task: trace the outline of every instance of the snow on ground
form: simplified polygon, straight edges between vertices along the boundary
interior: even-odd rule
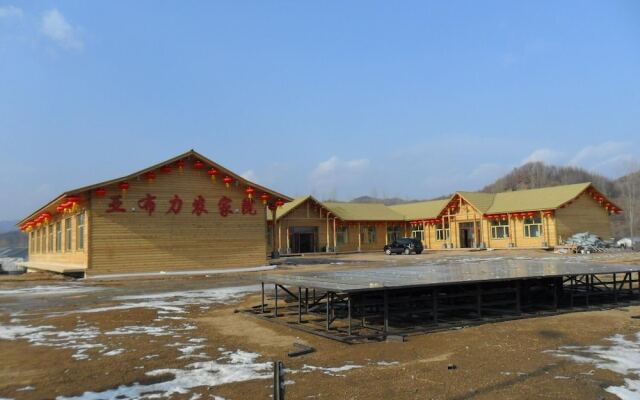
[[[132,399],[168,398],[175,394],[188,394],[193,388],[201,386],[216,386],[229,383],[260,379],[268,379],[272,377],[272,362],[257,362],[259,354],[237,350],[233,352],[225,351],[217,360],[196,362],[186,365],[184,369],[158,369],[147,372],[146,376],[159,376],[170,375],[174,378],[162,382],[145,385],[138,383],[130,385],[122,385],[117,388],[101,392],[86,392],[78,396],[66,397],[58,395],[57,400],[94,400],[108,398]]]
[[[624,400],[640,399],[640,331],[634,335],[632,339],[628,339],[624,336],[619,334],[613,336],[605,339],[610,345],[582,346],[565,346],[561,347],[557,350],[549,350],[545,352],[583,364],[592,364],[601,369],[609,370],[624,376],[624,385],[607,387],[605,390],[615,395]]]
[[[42,285],[12,289],[4,289],[0,290],[0,296],[35,296],[58,295],[67,295],[102,290],[100,287],[79,284],[77,285]]]
[[[113,298],[116,304],[105,306],[45,314],[49,317],[76,315],[77,320],[75,329],[69,331],[56,329],[53,325],[28,325],[29,314],[16,314],[9,324],[0,324],[0,339],[9,340],[26,340],[37,346],[48,346],[76,350],[72,356],[75,360],[90,360],[87,350],[96,349],[100,355],[109,356],[118,355],[126,351],[119,343],[116,347],[110,348],[100,340],[103,335],[113,338],[124,335],[171,336],[175,338],[183,338],[188,342],[180,344],[179,350],[183,358],[207,356],[203,353],[193,354],[195,350],[204,348],[205,338],[197,338],[198,342],[190,342],[189,332],[198,329],[195,325],[184,323],[171,325],[166,322],[185,319],[179,315],[186,315],[188,306],[210,306],[216,304],[228,304],[241,300],[246,294],[260,290],[260,285],[246,286],[217,288],[198,290],[177,291],[144,295],[118,296]],[[122,326],[103,332],[96,326],[89,325],[80,318],[83,314],[132,309],[135,308],[146,308],[156,310],[157,318],[149,325]],[[58,293],[62,290],[78,292],[84,290],[82,286],[68,286],[52,285],[32,287],[46,293]]]

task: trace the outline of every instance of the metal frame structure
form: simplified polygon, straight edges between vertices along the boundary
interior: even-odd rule
[[[452,267],[456,276],[467,276],[465,280],[453,280],[440,269],[452,268],[448,265],[425,266],[420,276],[420,267],[393,267],[314,274],[282,275],[271,274],[261,276],[262,303],[248,310],[252,315],[318,335],[347,343],[355,343],[370,340],[383,340],[390,335],[409,335],[443,330],[492,322],[617,306],[621,303],[630,304],[640,303],[640,266],[600,265],[571,263],[501,262],[499,266],[491,261]],[[528,273],[511,273],[512,277],[501,276],[507,268],[522,269],[523,265]],[[265,301],[266,289],[271,284],[274,289],[270,304]],[[475,279],[468,278],[466,272],[475,270]],[[371,281],[372,276],[383,281]],[[540,272],[531,273],[532,269]]]

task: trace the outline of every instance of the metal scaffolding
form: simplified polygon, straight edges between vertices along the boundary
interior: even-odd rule
[[[349,343],[384,339],[390,335],[408,335],[492,322],[587,310],[640,302],[640,266],[620,266],[571,263],[503,262],[498,265],[490,262],[452,267],[448,265],[421,267],[392,267],[325,273],[286,275],[262,275],[262,303],[246,311],[261,318],[325,337]],[[273,295],[267,304],[265,288],[273,287]],[[506,276],[502,276],[506,268],[520,269],[518,273],[511,270]],[[465,280],[450,279],[452,274]]]

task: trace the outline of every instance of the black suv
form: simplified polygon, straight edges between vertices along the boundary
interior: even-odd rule
[[[391,243],[384,246],[384,250],[385,254],[389,255],[394,254],[404,254],[408,255],[412,252],[415,252],[417,254],[421,254],[423,250],[423,246],[420,240],[413,238],[402,238],[396,240]]]

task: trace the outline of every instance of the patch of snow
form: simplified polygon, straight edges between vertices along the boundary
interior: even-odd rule
[[[100,287],[83,285],[40,285],[36,286],[26,287],[15,289],[8,289],[0,290],[0,296],[34,296],[57,295],[64,295],[88,292],[92,291],[103,290]]]
[[[119,327],[111,331],[105,332],[105,335],[134,335],[145,334],[153,336],[163,336],[172,335],[171,327],[167,326],[122,326],[124,327]]]
[[[605,339],[611,345],[579,346],[563,346],[556,350],[550,350],[544,351],[556,356],[568,359],[575,362],[585,364],[592,364],[598,368],[609,370],[624,376],[624,386],[609,386],[605,390],[615,395],[624,400],[640,398],[640,332],[635,334],[633,339],[627,339],[624,335],[617,334],[611,337]]]
[[[104,356],[115,356],[121,354],[126,350],[122,348],[117,348],[119,349],[116,349],[103,353]]]
[[[30,385],[20,388],[16,389],[16,391],[31,391],[35,390],[35,387]]]
[[[397,361],[390,361],[392,362],[384,361],[380,361],[376,362],[376,365],[383,366],[399,365],[398,364],[400,363]]]
[[[260,379],[268,379],[272,377],[272,362],[257,362],[259,354],[238,350],[234,352],[227,352],[221,357],[214,361],[197,362],[189,364],[183,369],[159,369],[147,372],[146,376],[160,376],[171,375],[172,379],[161,382],[146,385],[138,383],[130,385],[122,385],[116,388],[100,392],[86,392],[78,396],[67,397],[58,395],[57,400],[95,400],[108,398],[112,399],[116,398],[121,399],[169,398],[177,394],[187,394],[194,388],[204,386],[216,386],[229,383]]]
[[[364,366],[352,364],[348,364],[341,367],[321,367],[304,364],[302,368],[302,372],[320,371],[327,375],[336,376],[346,376],[339,373],[344,372],[354,369],[362,368]]]

